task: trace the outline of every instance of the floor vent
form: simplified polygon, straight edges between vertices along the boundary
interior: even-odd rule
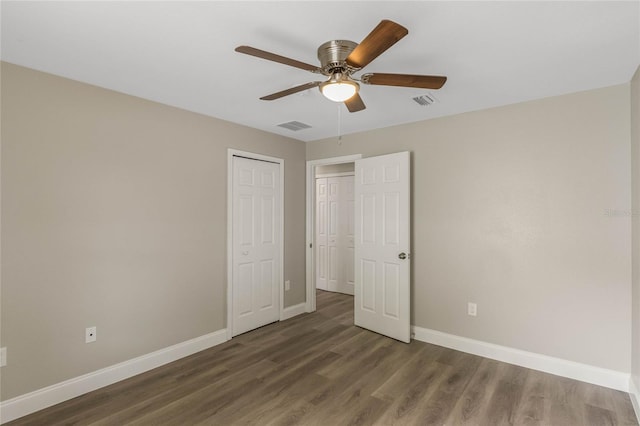
[[[292,121],[284,123],[277,125],[281,127],[288,129],[292,131],[297,131],[305,129],[311,128],[311,126],[307,124],[297,121]]]
[[[412,98],[415,102],[422,106],[428,106],[436,102],[436,98],[432,95],[430,94],[427,94],[423,95]]]

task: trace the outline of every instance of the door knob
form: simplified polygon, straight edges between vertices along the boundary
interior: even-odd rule
[[[242,255],[246,255],[245,256],[249,254],[249,252],[247,251],[242,251]]]
[[[403,260],[407,258],[407,257],[406,253],[403,252],[399,254],[398,257],[399,259]]]

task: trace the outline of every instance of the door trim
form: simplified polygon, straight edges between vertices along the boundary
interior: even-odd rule
[[[336,173],[330,173],[316,174],[315,177],[316,179],[321,178],[337,177],[350,176],[355,176],[355,172],[340,172]]]
[[[315,286],[314,235],[315,213],[315,167],[322,165],[340,164],[354,162],[362,158],[362,154],[355,154],[346,156],[336,157],[307,161],[306,182],[306,308],[306,312],[314,312],[316,309]]]
[[[233,157],[237,156],[255,160],[268,161],[274,163],[279,164],[280,173],[280,232],[278,236],[280,247],[280,264],[278,265],[280,273],[279,294],[279,317],[281,321],[284,319],[284,170],[284,159],[229,148],[227,151],[227,301],[226,305],[227,309],[227,340],[232,339],[233,322],[233,231]]]

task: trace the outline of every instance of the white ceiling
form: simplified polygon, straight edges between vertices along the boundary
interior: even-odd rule
[[[628,82],[640,61],[640,1],[457,2],[343,2],[243,2],[47,2],[1,1],[1,59],[13,63],[305,141],[337,136],[339,121],[344,134]],[[407,36],[365,68],[365,72],[447,75],[449,80],[442,89],[432,92],[439,102],[423,108],[410,98],[429,92],[419,89],[362,85],[361,95],[368,109],[350,114],[343,105],[329,102],[315,89],[273,101],[260,101],[258,97],[318,79],[315,74],[234,52],[234,47],[245,44],[317,65],[316,47],[331,39],[361,40],[383,19],[391,19],[410,29]],[[312,128],[294,132],[275,125],[294,120],[309,124]]]

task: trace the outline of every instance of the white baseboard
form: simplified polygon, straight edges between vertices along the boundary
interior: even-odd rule
[[[416,326],[412,326],[412,330],[415,339],[421,341],[516,365],[594,384],[622,391],[629,392],[630,374],[539,354],[462,337]]]
[[[304,313],[307,312],[306,307],[306,303],[304,302],[299,304],[288,307],[283,310],[280,321],[283,321]]]
[[[635,382],[632,375],[629,380],[629,391],[630,397],[635,414],[638,421],[640,424],[640,390],[638,386]]]
[[[5,401],[0,404],[0,423],[5,423],[100,388],[142,373],[227,341],[227,334],[226,329],[222,329],[136,358],[49,386]]]

